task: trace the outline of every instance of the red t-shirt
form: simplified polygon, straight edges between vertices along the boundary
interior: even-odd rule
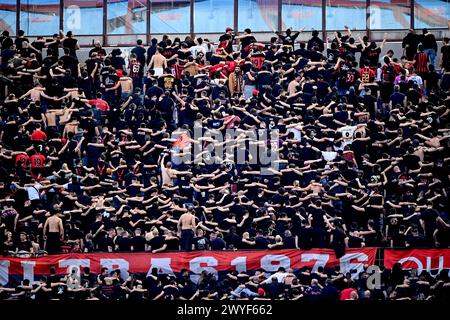
[[[221,74],[223,73],[225,64],[215,64],[217,65],[209,66],[208,71],[210,76],[214,73],[221,71],[222,71],[219,75],[221,79],[224,79],[224,76]],[[226,74],[226,71],[225,72]]]
[[[376,76],[375,72],[371,69],[369,67],[365,67],[359,70],[359,72],[360,78],[363,83],[371,83],[374,79]]]
[[[256,57],[251,57],[250,60],[255,67],[259,70],[262,68],[263,63],[265,59],[263,56],[254,56]]]
[[[30,158],[29,157],[27,154],[18,154],[15,159],[15,163],[16,167],[17,165],[20,160],[24,161],[22,163],[22,167],[25,168],[27,168],[28,167]]]
[[[229,121],[227,125],[226,124],[226,128],[234,128],[236,122],[240,122],[241,121],[240,117],[239,117],[235,115],[231,115],[233,116],[228,116],[224,118],[225,122]]]
[[[39,130],[37,130],[32,134],[31,135],[31,140],[36,141],[42,141],[46,140],[47,136],[46,135],[43,131]]]
[[[340,300],[350,300],[352,291],[353,292],[357,292],[355,293],[358,294],[356,289],[352,288],[347,288],[341,291]]]
[[[46,160],[45,156],[44,156],[40,154],[35,154],[30,157],[31,167],[32,168],[43,168],[44,166],[45,160]]]
[[[89,104],[94,106],[98,109],[102,111],[108,111],[109,109],[109,104],[104,100],[100,99],[97,99],[93,100],[89,100],[88,102]]]

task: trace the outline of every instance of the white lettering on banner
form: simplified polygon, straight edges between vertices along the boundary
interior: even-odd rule
[[[431,271],[432,270],[431,263],[431,257],[426,257],[426,270],[434,277],[436,277],[443,269],[444,262],[444,258],[443,256],[439,256],[438,269],[436,274],[434,276]],[[435,269],[434,267],[433,269]]]
[[[34,261],[21,261],[21,264],[23,268],[23,279],[27,279],[30,281],[30,285],[36,284],[39,282],[34,280],[34,267],[36,264],[36,262]]]
[[[233,259],[230,264],[236,267],[236,271],[240,273],[241,272],[246,272],[247,270],[246,264],[247,258],[248,257],[238,257],[234,259]]]
[[[325,267],[329,259],[329,254],[320,254],[308,253],[306,254],[301,254],[301,262],[308,262],[315,261],[317,262],[313,265],[312,272],[317,272],[318,268],[321,267]]]
[[[88,259],[65,259],[59,261],[59,267],[62,268],[66,268],[67,266],[67,273],[71,273],[72,269],[75,268],[77,269],[77,274],[80,275],[81,269],[83,267],[90,267],[90,260]]]
[[[218,274],[217,270],[211,267],[218,266],[218,261],[214,257],[208,256],[204,256],[202,257],[197,257],[191,260],[189,264],[191,272],[195,274],[191,275],[191,280],[195,283],[197,283],[199,278],[202,271],[206,271],[209,273],[214,274],[217,279]],[[206,264],[208,266],[201,266],[202,264]]]
[[[406,257],[404,258],[403,258],[398,261],[401,265],[406,262],[409,261],[416,263],[417,265],[418,274],[422,274],[421,273],[423,270],[423,265],[419,259],[415,257]],[[404,267],[403,269],[405,269]]]
[[[290,268],[290,258],[285,255],[272,255],[271,254],[264,256],[261,260],[261,268],[268,272],[277,272],[280,267],[284,267],[286,269]],[[278,264],[274,265],[273,262],[278,262]],[[270,274],[266,274],[266,276],[270,276]]]
[[[444,257],[439,255],[438,260],[438,267],[436,268],[431,266],[431,261],[432,257],[427,256],[429,257],[426,257],[426,266],[425,270],[430,273],[431,277],[436,277],[444,268]],[[399,260],[398,262],[402,265],[406,262],[410,261],[415,263],[416,265],[417,263],[417,271],[419,275],[424,269],[424,267],[422,263],[419,258],[411,256],[410,257],[406,257]],[[437,268],[437,270],[434,275],[432,271],[432,270],[436,270]],[[402,268],[406,270],[413,268]],[[449,276],[450,274],[450,269],[449,271]]]
[[[153,268],[157,268],[159,274],[174,274],[174,273],[171,267],[171,258],[151,258],[150,262],[150,266],[149,270],[147,274],[147,277],[151,275],[151,272]]]
[[[10,261],[6,260],[0,260],[0,285],[4,285],[3,286],[7,284],[9,280],[9,271]]]
[[[129,263],[127,260],[123,259],[100,259],[100,263],[102,267],[105,267],[109,269],[109,271],[117,269],[119,269],[121,274],[120,274],[122,279],[127,279],[129,275],[128,271],[129,269]]]
[[[369,276],[366,281],[366,285],[369,290],[378,289],[382,288],[381,287],[381,272],[380,267],[375,265],[372,265],[367,268],[367,272]]]
[[[352,272],[350,271],[353,270],[357,270],[357,272],[356,273],[352,273],[352,279],[353,279],[357,278],[360,272],[364,271],[364,267],[363,262],[367,262],[368,261],[368,257],[366,254],[362,253],[348,253],[350,254],[346,254],[340,258],[340,268],[342,273]],[[350,261],[355,260],[359,261],[357,263],[353,263]]]

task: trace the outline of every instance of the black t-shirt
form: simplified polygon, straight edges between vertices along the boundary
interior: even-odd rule
[[[121,237],[116,240],[116,245],[118,245],[118,250],[121,251],[131,251],[132,241],[132,239],[128,238]]]
[[[323,52],[324,48],[324,44],[323,40],[318,37],[313,37],[308,41],[307,45],[307,49],[310,50],[315,47],[317,47],[319,52]]]
[[[412,154],[408,154],[403,157],[405,165],[411,170],[415,170],[419,169],[420,165],[419,166],[420,158],[416,155]]]
[[[211,250],[223,250],[226,246],[226,245],[225,241],[221,238],[217,238],[211,241],[210,242],[210,246]]]
[[[68,236],[69,240],[75,240],[82,239],[84,234],[83,233],[80,229],[77,229],[73,228],[68,231]]]
[[[103,237],[99,239],[97,243],[98,247],[98,250],[101,251],[108,252],[110,247],[113,251],[115,248],[115,246],[113,238],[109,237]]]
[[[207,238],[203,237],[198,237],[194,239],[194,242],[195,250],[207,250],[209,241]]]
[[[421,98],[421,94],[416,90],[410,90],[406,92],[407,100],[411,102],[411,103],[415,105],[419,104],[420,98]]]
[[[381,48],[372,49],[368,48],[367,48],[365,52],[366,52],[368,61],[369,61],[371,67],[376,67],[378,63],[380,54],[381,52]]]
[[[76,60],[73,56],[68,55],[64,55],[59,59],[63,61],[63,68],[66,69],[70,69],[72,72],[72,74],[77,74],[73,72],[76,68],[78,62],[77,58]]]
[[[125,64],[126,64],[124,58],[120,56],[113,56],[111,59],[111,67],[112,65],[115,69],[119,69],[122,70]]]
[[[52,56],[57,57],[59,56],[59,51],[60,41],[59,39],[53,43],[48,45],[47,47],[52,50]],[[51,39],[47,39],[46,42],[52,42],[55,40]]]
[[[133,247],[133,251],[141,252],[145,251],[145,247],[146,241],[144,237],[142,236],[136,236],[132,238],[131,244]]]
[[[436,72],[431,72],[427,74],[426,85],[427,89],[429,90],[438,88],[438,84],[440,77],[440,75]]]
[[[254,36],[250,35],[248,36],[247,36],[241,39],[241,42],[242,48],[246,48],[248,46],[252,43],[256,42],[256,40]]]
[[[167,245],[166,250],[169,251],[179,251],[180,241],[177,237],[173,237],[175,238],[165,239],[165,244]]]
[[[233,42],[234,36],[228,34],[224,34],[220,36],[219,41],[220,42],[228,41],[228,43],[226,47],[226,51],[229,53],[231,53],[233,50],[232,44]]]
[[[63,48],[68,48],[70,51],[70,55],[72,56],[76,56],[76,46],[78,42],[79,41],[73,38],[67,38],[63,40],[62,44]]]
[[[214,129],[220,129],[218,128],[222,127],[224,120],[222,119],[210,119],[212,120],[208,120],[208,124],[209,128]]]
[[[261,72],[258,74],[257,81],[258,89],[261,90],[266,86],[270,86],[272,83],[273,74],[269,72]]]
[[[96,279],[95,276],[95,275],[89,273],[89,274],[82,273],[80,279],[81,277],[81,285],[85,287],[93,287],[94,284]]]
[[[259,249],[263,250],[268,249],[269,241],[267,238],[258,236],[258,237],[255,238],[255,249]]]
[[[339,50],[333,49],[327,49],[327,59],[328,63],[336,64],[338,58],[340,54]]]
[[[23,242],[21,241],[17,243],[16,247],[18,251],[25,251],[29,252],[31,247],[32,247],[31,242],[29,241],[25,241]]]
[[[156,236],[147,242],[150,246],[152,251],[158,249],[162,248],[165,243],[165,238],[162,236]]]
[[[350,248],[361,248],[362,242],[363,244],[363,239],[354,236],[350,236],[348,242],[349,249]]]
[[[25,38],[16,38],[15,41],[16,48],[17,50],[21,50],[23,47],[23,43],[26,42],[30,43],[30,42],[27,38],[23,37]]]
[[[439,216],[437,211],[433,209],[426,209],[421,213],[420,217],[425,223],[425,228],[428,232],[431,231],[435,230],[437,226],[436,218]]]
[[[450,45],[445,45],[441,47],[442,59],[443,68],[447,68],[447,70],[450,66]]]
[[[138,62],[139,61],[143,66],[145,63],[145,55],[146,51],[145,48],[139,46],[132,49],[131,52],[132,53],[136,54]]]
[[[285,237],[283,241],[284,245],[284,248],[289,249],[295,249],[296,247],[295,237],[291,236],[289,237]]]
[[[324,220],[325,212],[323,209],[315,209],[311,212],[313,219],[311,224],[313,228],[319,228],[323,229],[325,228],[325,224]]]
[[[118,80],[119,82],[119,78],[115,73],[111,73],[108,71],[104,71],[106,72],[102,72],[102,76],[103,84],[104,84],[106,88],[110,88],[114,87],[117,82]]]

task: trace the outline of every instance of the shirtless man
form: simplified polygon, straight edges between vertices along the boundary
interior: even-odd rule
[[[73,112],[78,111],[78,109],[66,108],[62,110],[49,109],[45,114],[45,122],[47,129],[47,131],[52,131],[56,132],[58,126],[56,117],[59,116],[59,126],[64,125],[68,123],[69,122]]]
[[[62,219],[57,216],[57,211],[53,211],[50,217],[48,217],[45,223],[43,232],[44,236],[44,240],[46,241],[45,248],[48,253],[56,253],[60,252],[60,248],[61,242],[64,238],[64,230],[63,226]]]
[[[291,81],[288,86],[288,92],[290,96],[296,94],[298,90],[297,89],[300,84],[301,78],[301,76],[300,75],[296,75],[294,79],[294,80]]]
[[[149,69],[153,69],[155,72],[155,76],[161,76],[163,73],[163,69],[164,71],[167,67],[167,60],[162,54],[162,49],[160,48],[159,47],[155,54],[151,59],[151,60],[149,64]]]
[[[193,215],[194,208],[190,207],[186,213],[182,214],[179,220],[178,225],[178,232],[181,238],[180,240],[181,250],[188,251],[192,250],[192,242],[196,228],[196,218],[194,214]]]
[[[44,93],[45,87],[44,89],[40,83],[38,83],[35,87],[31,89],[26,93],[19,98],[19,99],[23,99],[27,97],[28,96],[30,96],[31,101],[35,102],[37,101],[41,101],[41,97],[43,97],[47,99],[55,100],[55,98],[49,96]]]
[[[74,132],[72,133],[77,134],[78,132],[79,121],[75,120],[72,121],[67,123],[66,124],[63,133],[63,137],[67,137],[67,134],[70,132]]]
[[[124,70],[123,75],[119,80],[118,84],[120,85],[121,89],[121,94],[123,99],[126,100],[133,92],[133,80],[131,77],[127,76],[125,71]]]
[[[45,114],[47,128],[56,128],[57,126],[56,118],[57,114],[59,116],[63,114],[64,112],[64,110],[53,110],[49,109]]]
[[[173,179],[175,179],[177,175],[189,174],[192,172],[188,171],[181,171],[174,169],[172,169],[172,164],[170,161],[165,164],[164,165],[164,160],[167,155],[166,153],[162,158],[160,163],[161,175],[162,185],[168,187],[173,187]]]
[[[64,92],[66,92],[68,93],[64,96],[58,99],[58,100],[62,100],[66,98],[69,98],[73,100],[76,99],[86,99],[86,97],[84,93],[81,89],[77,88],[64,88]]]

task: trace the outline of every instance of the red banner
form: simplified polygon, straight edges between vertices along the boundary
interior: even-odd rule
[[[23,279],[37,280],[40,275],[48,275],[50,267],[55,267],[58,274],[67,274],[71,268],[76,267],[80,268],[89,267],[93,273],[100,273],[101,268],[105,267],[111,270],[120,269],[122,277],[126,278],[130,272],[134,273],[149,274],[153,268],[157,268],[159,273],[177,273],[184,269],[191,271],[193,280],[204,270],[217,275],[221,272],[228,272],[233,270],[251,272],[260,268],[268,272],[276,272],[279,267],[290,268],[295,270],[306,267],[316,270],[320,267],[332,268],[339,264],[342,272],[351,272],[356,275],[363,270],[364,265],[374,265],[377,249],[375,248],[348,249],[346,254],[340,258],[336,258],[333,250],[325,249],[315,249],[306,251],[300,250],[242,251],[206,251],[184,252],[173,252],[153,254],[149,253],[107,253],[51,255],[37,258],[14,258],[4,257],[0,258],[0,285],[10,285]]]
[[[390,269],[396,262],[400,263],[403,269],[417,269],[419,275],[423,270],[432,271],[434,276],[444,269],[450,269],[450,249],[422,249],[400,250],[386,249],[384,252],[384,266]]]

